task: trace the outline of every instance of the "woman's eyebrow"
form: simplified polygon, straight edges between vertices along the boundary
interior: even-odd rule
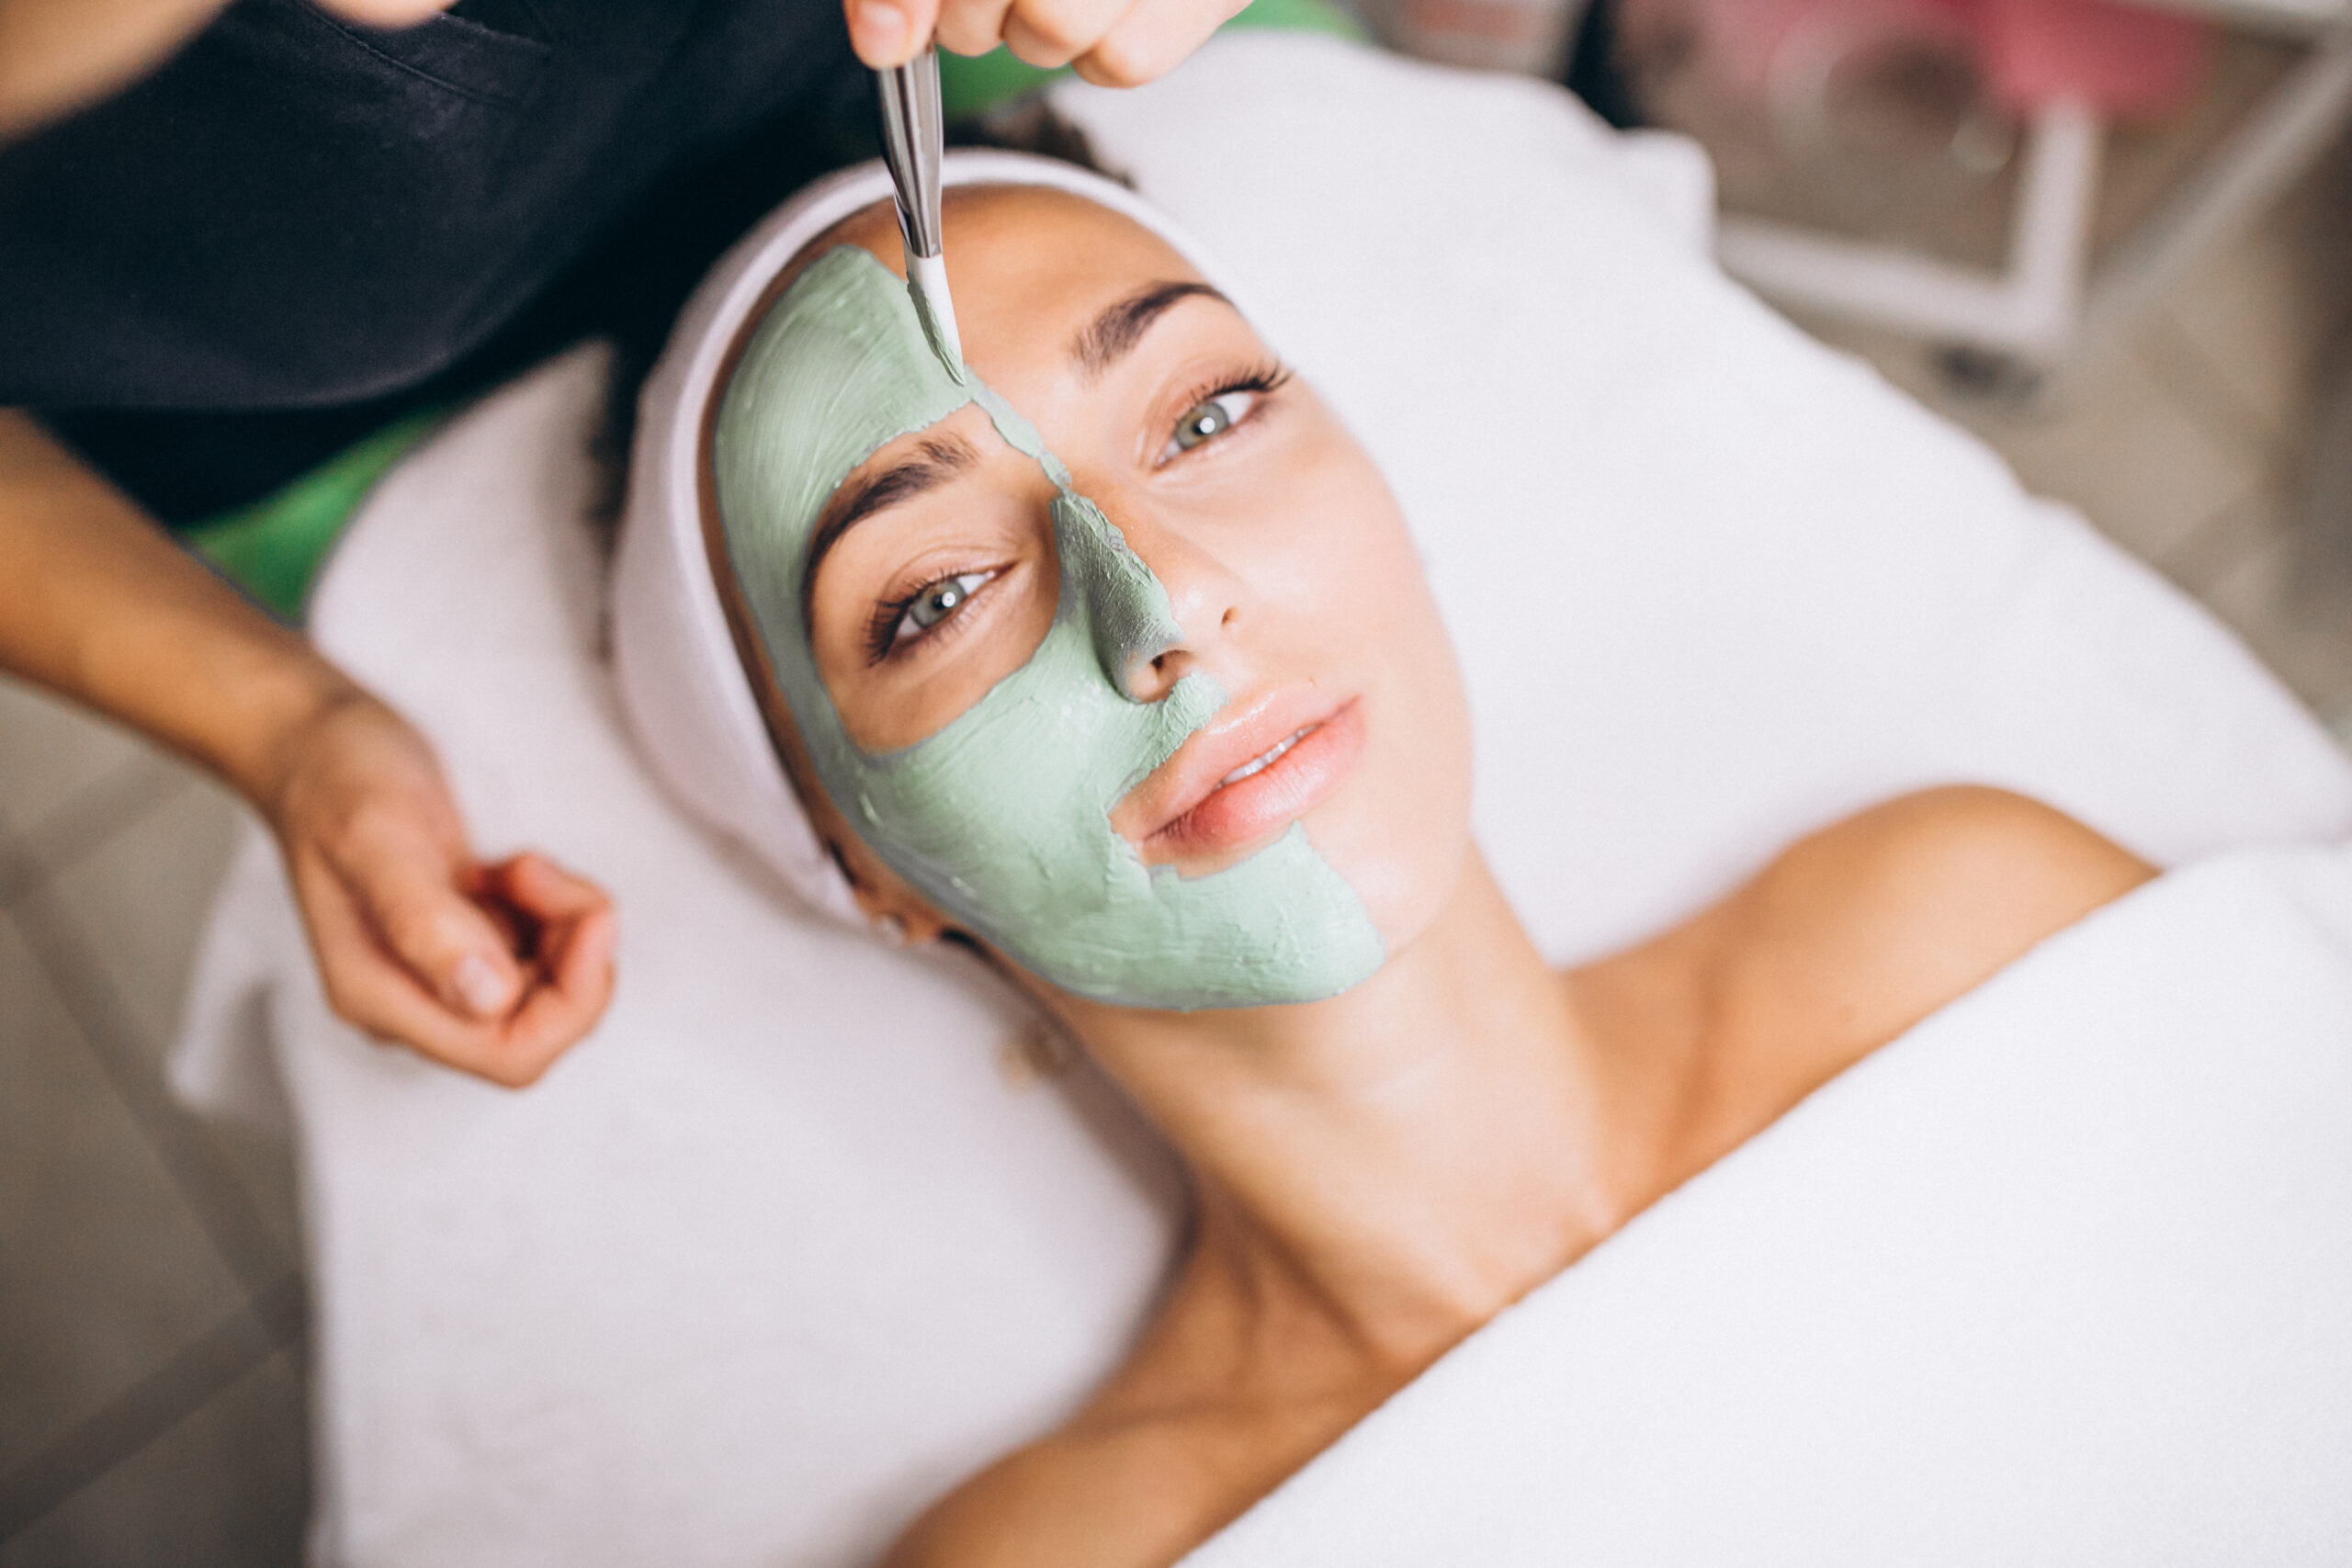
[[[802,591],[805,624],[810,593],[820,568],[828,552],[853,527],[876,513],[933,490],[980,461],[977,449],[960,435],[951,433],[920,441],[914,454],[842,488],[825,509],[813,537]]]
[[[1110,306],[1073,339],[1069,352],[1087,378],[1096,378],[1134,348],[1159,317],[1182,299],[1197,296],[1212,299],[1231,306],[1231,301],[1214,287],[1199,281],[1169,281],[1151,284]]]

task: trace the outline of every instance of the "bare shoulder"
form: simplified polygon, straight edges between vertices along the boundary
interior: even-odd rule
[[[1181,1269],[1168,1298],[1125,1361],[1064,1427],[983,1470],[923,1515],[885,1561],[884,1568],[1166,1568],[1222,1529],[1369,1412],[1403,1381],[1387,1366],[1367,1374],[1355,1348],[1295,1323],[1270,1323],[1255,1297],[1245,1303],[1217,1250],[1195,1247]]]
[[[1868,900],[1868,911],[1928,920],[1947,938],[2000,952],[2002,962],[2154,875],[2154,868],[2070,816],[2029,796],[1988,786],[1957,784],[1899,796],[1839,822],[1791,848],[1766,874],[1804,902],[1813,902],[1818,883],[1849,884]]]
[[[884,1568],[1151,1568],[1172,1562],[1223,1521],[1196,1518],[1197,1486],[1182,1474],[1175,1448],[1152,1423],[1081,1423],[1010,1454],[964,1483],[924,1515],[885,1559]]]
[[[2018,794],[1988,787],[1954,785],[1902,796],[1856,815],[1794,845],[1721,911],[1746,959],[1736,965],[1746,1001],[1771,997],[1756,1013],[1768,1030],[1793,1030],[1845,1066],[1983,982],[2048,938],[2154,876],[2154,868],[2063,812]]]

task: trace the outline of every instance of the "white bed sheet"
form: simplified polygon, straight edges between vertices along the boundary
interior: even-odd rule
[[[540,846],[606,882],[622,907],[621,988],[605,1026],[530,1093],[510,1096],[361,1042],[325,1013],[266,844],[250,840],[222,897],[175,1063],[185,1093],[219,1108],[282,1106],[299,1136],[314,1302],[320,1562],[350,1564],[850,1563],[865,1560],[930,1495],[1066,1407],[1116,1355],[1156,1282],[1176,1216],[1162,1157],[1082,1068],[1042,1086],[1019,1066],[1022,1012],[965,968],[884,951],[791,908],[741,852],[705,838],[668,807],[628,747],[602,663],[598,555],[584,513],[599,367],[575,355],[489,399],[385,480],[332,564],[312,609],[320,641],[435,737],[483,850]],[[1240,280],[1274,336],[1365,436],[1413,516],[1467,668],[1478,731],[1478,829],[1544,950],[1566,961],[1635,937],[1729,886],[1796,832],[1899,788],[1973,777],[2040,794],[2160,861],[2352,829],[2352,767],[2268,675],[2202,613],[2060,509],[2027,498],[1984,448],[1785,325],[1717,275],[1702,255],[1705,168],[1679,144],[1612,136],[1557,91],[1412,64],[1326,39],[1250,34],[1223,39],[1161,85],[1125,96],[1067,86],[1059,102]]]

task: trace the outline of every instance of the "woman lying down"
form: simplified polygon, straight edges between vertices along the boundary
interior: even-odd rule
[[[1060,166],[1000,156],[947,195],[945,231],[964,360],[934,353],[902,278],[899,235],[880,175],[854,176],[732,336],[703,431],[703,527],[732,630],[786,773],[867,918],[896,941],[967,944],[1035,998],[1128,1093],[1182,1157],[1198,1216],[1177,1275],[1131,1354],[1071,1419],[972,1477],[916,1522],[894,1563],[1168,1564],[1219,1529],[1472,1332],[1855,1063],[2057,931],[2151,876],[2149,866],[2052,808],[1987,788],[1949,788],[1892,800],[1794,844],[1727,899],[1635,948],[1563,973],[1547,966],[1510,909],[1470,833],[1471,752],[1464,690],[1408,528],[1371,456],[1131,197]],[[1495,614],[1544,615],[1540,580]]]

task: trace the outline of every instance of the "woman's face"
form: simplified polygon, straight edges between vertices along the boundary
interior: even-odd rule
[[[1212,879],[1261,858],[1299,827],[1393,953],[1430,922],[1458,879],[1464,859],[1469,784],[1467,715],[1452,654],[1398,508],[1368,457],[1308,387],[1287,373],[1241,316],[1158,237],[1109,210],[1059,192],[998,187],[951,197],[944,245],[968,367],[1027,422],[1069,473],[1061,485],[974,403],[876,448],[834,489],[810,533],[801,596],[812,669],[856,753],[886,760],[946,733],[1018,671],[1027,680],[1077,588],[1060,556],[1077,548],[1063,489],[1091,502],[1166,593],[1158,632],[1103,655],[1100,675],[1131,704],[1198,710],[1151,750],[1089,809],[1155,878]],[[870,906],[922,928],[943,914],[865,843],[868,829],[839,844]],[[870,211],[831,235],[897,266],[897,231],[888,208]],[[835,800],[820,823],[838,839],[858,808]],[[1072,716],[1067,744],[1083,749],[1099,733]],[[1051,751],[1064,737],[1049,721],[1027,744]]]

